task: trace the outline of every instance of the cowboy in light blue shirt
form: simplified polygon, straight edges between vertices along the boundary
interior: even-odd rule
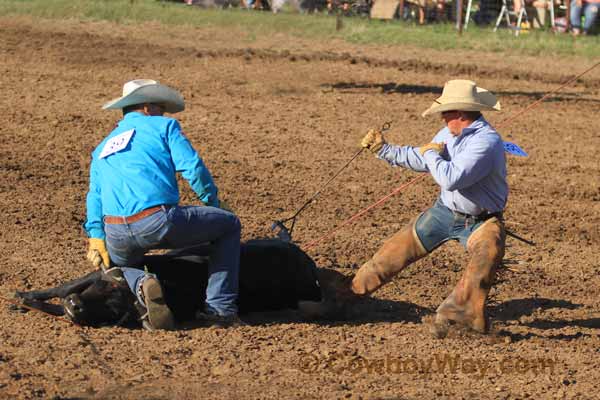
[[[344,300],[349,301],[357,296],[371,294],[411,263],[425,256],[448,240],[458,240],[465,246],[471,258],[463,276],[453,291],[437,310],[432,332],[437,338],[446,336],[451,323],[456,323],[479,332],[486,332],[488,326],[485,314],[485,303],[495,275],[495,269],[503,258],[505,235],[502,215],[507,199],[506,165],[503,143],[498,133],[482,116],[481,111],[496,111],[501,108],[494,95],[468,80],[453,80],[446,83],[442,94],[423,115],[441,114],[446,126],[437,133],[431,143],[419,147],[388,145],[379,131],[370,130],[360,144],[391,165],[429,173],[441,188],[440,196],[434,205],[386,242],[369,261],[364,264],[353,278],[351,286],[338,293]]]
[[[178,92],[153,80],[140,79],[128,82],[123,86],[123,96],[105,104],[103,109],[122,109],[124,117],[92,153],[89,190],[87,196],[87,218],[84,227],[89,237],[88,259],[97,267],[120,267],[128,286],[146,309],[144,326],[149,329],[174,329],[173,314],[166,304],[160,283],[154,275],[145,273],[143,269],[143,257],[148,250],[185,248],[211,241],[214,245],[209,266],[205,308],[197,313],[198,318],[225,324],[240,324],[237,314],[237,305],[241,225],[238,219],[218,196],[218,191],[208,169],[183,133],[177,120],[162,115],[166,112],[175,113],[184,110],[184,100]],[[205,206],[178,206],[180,198],[175,173],[181,173]]]
[[[420,172],[429,172],[441,189],[440,199],[444,205],[452,210],[471,215],[478,215],[485,212],[494,213],[503,211],[506,204],[508,193],[504,147],[500,136],[483,117],[478,117],[456,137],[447,126],[441,129],[433,139],[433,143],[445,144],[443,151],[439,153],[432,150],[421,153],[418,147],[384,144],[377,156],[394,166],[402,166]]]

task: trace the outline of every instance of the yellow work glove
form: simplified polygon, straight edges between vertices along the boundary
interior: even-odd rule
[[[419,148],[419,152],[422,156],[428,150],[432,150],[440,154],[442,153],[445,147],[445,143],[433,143],[433,142],[422,146]]]
[[[360,146],[369,150],[374,153],[378,153],[386,142],[381,132],[378,131],[371,128],[361,141]]]
[[[231,208],[224,200],[220,200],[219,204],[219,208],[221,209],[229,212],[235,214],[233,210]]]
[[[89,238],[88,243],[88,249],[87,258],[95,267],[99,268],[103,264],[107,269],[110,265],[110,260],[108,252],[106,248],[104,239],[94,238]]]

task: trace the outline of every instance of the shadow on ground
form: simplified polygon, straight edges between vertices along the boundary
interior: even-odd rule
[[[344,92],[359,92],[363,90],[376,90],[385,94],[432,94],[439,95],[443,92],[441,86],[414,85],[400,84],[393,82],[374,83],[366,82],[337,82],[332,84],[323,84],[320,86],[324,89],[336,90]],[[582,97],[584,93],[561,93],[550,96],[543,101],[546,102],[561,102],[570,101],[594,103],[600,103],[600,100],[596,98]],[[548,93],[536,91],[532,92],[518,91],[495,91],[496,96],[524,96],[536,100],[540,99]]]
[[[524,298],[522,299],[515,299],[492,305],[490,305],[488,310],[490,315],[494,320],[505,321],[518,319],[519,317],[532,315],[535,310],[545,310],[555,308],[574,310],[583,306],[580,304],[576,304],[566,300],[542,298]]]
[[[518,332],[511,332],[504,329],[499,330],[498,335],[510,337],[511,341],[515,342],[537,338],[566,341],[573,340],[584,337],[591,337],[592,335],[582,332],[577,328],[590,329],[596,329],[600,328],[600,318],[591,318],[589,319],[580,319],[536,320],[529,322],[520,323],[520,326],[543,330],[562,329],[566,331],[564,332],[548,335],[531,332],[524,333]],[[569,301],[560,299],[536,298],[525,298],[523,299],[515,299],[494,305],[489,307],[489,313],[494,321],[503,322],[514,320],[518,320],[520,317],[533,315],[534,312],[538,310],[559,309],[574,310],[582,307],[582,304],[573,303]]]

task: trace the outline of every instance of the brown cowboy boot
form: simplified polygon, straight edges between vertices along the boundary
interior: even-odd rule
[[[426,255],[427,251],[422,245],[414,230],[415,220],[383,244],[371,260],[363,264],[353,279],[345,276],[332,276],[332,274],[320,275],[319,279],[323,295],[323,302],[300,302],[299,307],[301,314],[308,319],[321,318],[332,319],[347,318],[354,303],[362,297],[372,293],[387,282],[408,265]]]
[[[467,250],[472,256],[462,277],[452,292],[437,309],[435,320],[431,330],[433,335],[438,338],[443,338],[447,336],[450,324],[454,323],[484,334],[489,328],[485,313],[485,306],[488,294],[493,284],[496,268],[500,263],[504,255],[504,249],[505,235],[503,222],[496,218],[491,218],[485,222],[472,233],[467,242]]]
[[[352,294],[361,296],[369,295],[389,281],[402,270],[406,267],[424,256],[428,253],[422,244],[415,231],[415,219],[410,224],[397,233],[388,240],[384,244],[369,261],[362,265],[352,281],[351,288]]]

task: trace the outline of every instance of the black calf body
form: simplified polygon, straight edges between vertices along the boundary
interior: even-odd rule
[[[306,254],[295,245],[277,240],[253,240],[242,244],[240,259],[240,286],[238,303],[241,314],[258,311],[282,310],[288,308],[297,308],[298,301],[304,300],[321,301],[321,292],[317,279],[315,263]],[[17,292],[17,296],[21,298],[25,304],[38,308],[43,308],[43,301],[53,298],[63,298],[63,310],[77,324],[96,326],[100,325],[137,323],[139,315],[134,305],[135,299],[124,281],[119,282],[109,278],[99,271],[95,271],[58,287],[39,291]],[[154,255],[146,256],[144,262],[148,271],[156,274],[162,285],[167,303],[179,322],[193,319],[196,311],[203,307],[207,282],[208,259],[205,255],[206,249],[202,247],[173,251],[164,255]]]

